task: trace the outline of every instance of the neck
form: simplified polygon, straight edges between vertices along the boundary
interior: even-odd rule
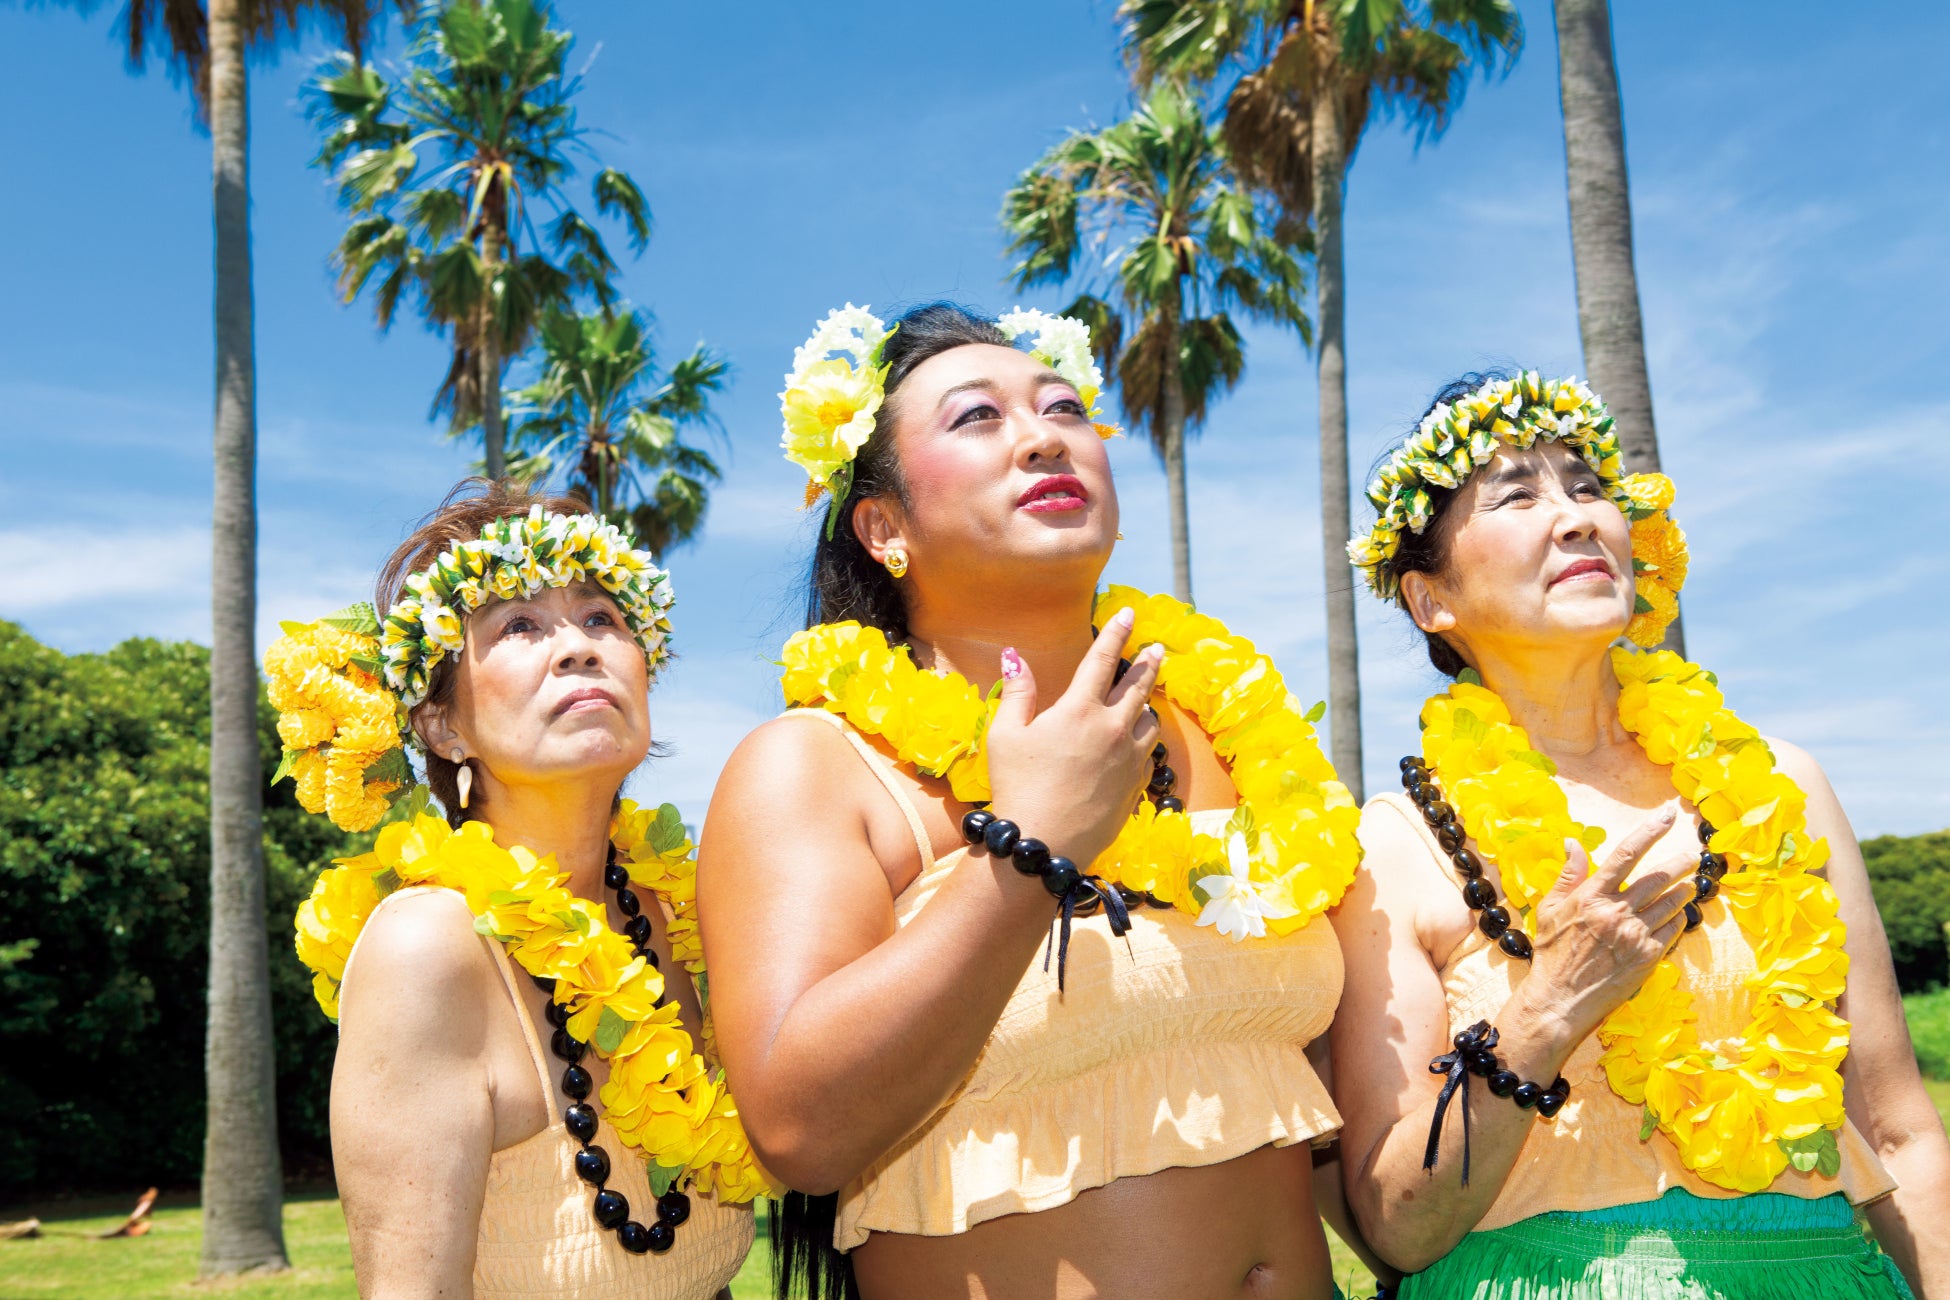
[[[1619,684],[1609,662],[1609,642],[1567,656],[1562,646],[1503,649],[1477,654],[1477,669],[1486,688],[1496,693],[1510,713],[1513,722],[1524,729],[1534,747],[1552,758],[1581,758],[1618,743],[1635,743],[1618,719]]]
[[[554,855],[558,868],[568,874],[567,886],[575,895],[594,902],[602,899],[604,869],[607,862],[610,819],[614,790],[607,782],[582,780],[537,786],[493,786],[482,819],[492,828],[496,843],[504,847],[521,846],[540,856]]]
[[[983,597],[968,604],[915,600],[909,614],[909,630],[917,661],[926,667],[957,672],[986,695],[1000,676],[1000,654],[1011,647],[1028,665],[1036,681],[1038,699],[1044,707],[1065,691],[1094,639],[1091,620],[1094,592],[1086,588],[1054,600],[1046,590],[1034,600]]]

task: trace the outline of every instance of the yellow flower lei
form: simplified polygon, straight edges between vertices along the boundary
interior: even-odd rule
[[[676,1003],[659,1006],[665,978],[606,923],[602,907],[571,894],[552,856],[540,858],[521,846],[499,847],[486,824],[470,821],[455,831],[437,816],[422,814],[384,826],[372,852],[340,861],[321,875],[296,917],[296,954],[314,973],[314,993],[327,1016],[337,1020],[340,984],[353,944],[380,900],[398,887],[436,886],[461,892],[476,917],[475,929],[504,943],[516,964],[533,976],[556,979],[553,1001],[571,1009],[566,1028],[611,1065],[599,1098],[618,1137],[645,1157],[656,1193],[689,1184],[734,1204],[777,1192],[752,1152],[733,1098],[709,1060],[716,1058],[706,1013],[701,1055],[678,1019]],[[709,998],[695,915],[695,852],[676,809],[667,803],[653,813],[625,799],[612,823],[611,840],[635,885],[664,899],[675,918],[667,929],[673,955],[692,975],[702,1004]]]
[[[1228,767],[1240,801],[1222,836],[1194,834],[1189,815],[1143,802],[1090,872],[1134,891],[1145,891],[1194,916],[1201,911],[1193,886],[1205,875],[1228,872],[1227,842],[1237,833],[1248,842],[1251,878],[1263,899],[1292,908],[1292,915],[1266,920],[1273,934],[1292,934],[1339,900],[1359,867],[1358,808],[1321,751],[1312,725],[1321,712],[1304,713],[1273,665],[1251,642],[1170,597],[1112,586],[1096,598],[1099,619],[1127,606],[1137,614],[1131,644],[1159,643],[1168,651],[1158,681],[1169,699],[1197,720]],[[847,622],[817,626],[792,636],[784,649],[782,692],[790,707],[822,707],[892,745],[898,758],[925,775],[945,779],[961,802],[985,802],[990,796],[983,739],[994,709],[964,677],[920,670],[905,647],[891,647],[877,629]]]
[[[1613,649],[1610,660],[1621,686],[1619,717],[1653,762],[1671,768],[1674,787],[1716,829],[1707,846],[1729,862],[1719,893],[1756,953],[1751,1018],[1740,1038],[1706,1045],[1697,1036],[1695,1011],[1672,960],[1661,962],[1639,992],[1600,1025],[1601,1061],[1614,1093],[1646,1108],[1645,1138],[1656,1128],[1673,1142],[1685,1166],[1710,1183],[1741,1192],[1764,1191],[1789,1165],[1831,1176],[1840,1168],[1835,1131],[1845,1122],[1840,1066],[1849,1042],[1849,1025],[1830,1008],[1843,992],[1848,963],[1837,896],[1819,871],[1829,848],[1806,829],[1804,793],[1781,771],[1760,735],[1726,708],[1714,675],[1668,651],[1644,653]],[[1494,692],[1461,680],[1424,704],[1423,756],[1476,846],[1497,863],[1510,904],[1529,922],[1531,910],[1563,868],[1567,837],[1595,850],[1605,833],[1574,821],[1550,760],[1534,749]]]

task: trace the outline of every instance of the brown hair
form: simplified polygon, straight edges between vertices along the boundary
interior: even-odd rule
[[[526,516],[536,504],[545,511],[572,514],[586,512],[588,504],[576,498],[537,492],[523,484],[475,477],[459,482],[436,509],[425,516],[382,566],[376,583],[375,606],[383,614],[399,599],[407,577],[432,565],[454,542],[478,540],[483,530],[497,518]],[[456,828],[472,817],[472,811],[459,808],[456,764],[444,755],[425,752],[427,783]],[[451,698],[454,688],[456,656],[445,656],[429,675],[425,704],[445,705]]]

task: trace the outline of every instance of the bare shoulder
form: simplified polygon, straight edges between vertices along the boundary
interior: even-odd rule
[[[782,714],[756,727],[736,746],[719,779],[718,794],[753,781],[770,788],[832,781],[836,773],[851,771],[836,760],[845,757],[851,746],[839,727],[809,711]]]
[[[1777,769],[1792,780],[1812,799],[1817,793],[1830,794],[1831,786],[1825,772],[1817,760],[1806,750],[1795,744],[1776,737],[1767,736],[1763,738],[1775,758]]]
[[[474,927],[474,918],[461,894],[447,889],[416,890],[385,900],[366,923],[344,991],[342,1025],[349,1034],[365,1023],[385,1024],[390,1033],[428,1034],[434,1043],[455,1037],[478,1038],[481,1015],[456,1015],[460,1009],[479,1007],[497,979],[492,960]]]
[[[1430,849],[1415,829],[1412,806],[1400,795],[1390,793],[1371,797],[1363,807],[1357,834],[1363,850],[1363,867],[1384,887],[1426,884]]]

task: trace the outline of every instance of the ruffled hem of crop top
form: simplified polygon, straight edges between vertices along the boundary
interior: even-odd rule
[[[874,1232],[949,1236],[1003,1215],[1052,1209],[1119,1178],[1221,1163],[1269,1145],[1323,1144],[1341,1127],[1338,1113],[1304,1051],[1328,1027],[1341,993],[1344,967],[1331,927],[1319,920],[1284,938],[1233,940],[1180,911],[1138,908],[1127,941],[1113,939],[1101,914],[1074,923],[1065,992],[1034,955],[977,1060],[949,1102],[841,1193],[835,1232],[835,1247],[850,1251]],[[923,824],[886,759],[840,719],[819,709],[794,711],[827,719],[844,733],[899,806],[915,834],[924,870],[894,902],[897,924],[911,922],[970,851],[962,847],[936,861]],[[1197,830],[1215,834],[1230,814],[1222,810],[1192,814]]]

